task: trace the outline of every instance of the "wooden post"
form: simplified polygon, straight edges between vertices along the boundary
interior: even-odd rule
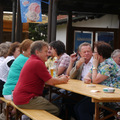
[[[117,42],[118,40],[117,48],[120,49],[120,15],[118,15],[119,23],[119,29],[117,33],[118,35],[118,37]]]
[[[16,30],[15,34],[16,32],[15,37],[15,41],[22,42],[22,26],[23,24],[21,22],[21,17],[20,6],[20,2],[21,1],[17,0],[17,21],[16,26]]]
[[[73,33],[74,35],[72,28],[72,13],[71,10],[68,14],[67,28],[66,37],[66,52],[70,55],[73,51],[74,46],[74,42]]]
[[[51,33],[52,21],[52,8],[53,0],[50,0],[49,8],[48,13],[48,39],[47,40],[49,44],[51,41]]]
[[[53,4],[52,17],[52,24],[51,31],[52,29],[51,36],[51,41],[56,41],[56,33],[57,19],[57,0],[53,0]]]
[[[15,31],[16,19],[16,0],[13,0],[13,4],[12,9],[13,9],[13,13],[12,26],[12,39],[11,37],[12,42],[15,42]]]

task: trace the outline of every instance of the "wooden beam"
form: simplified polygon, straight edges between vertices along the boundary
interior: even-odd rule
[[[120,15],[118,15],[119,23],[119,28],[117,34],[117,39],[114,40],[117,40],[117,45],[116,49],[120,49]]]
[[[48,39],[47,40],[49,44],[51,41],[51,33],[52,21],[52,12],[53,0],[50,0],[49,8],[48,13]]]
[[[16,26],[15,37],[15,41],[22,42],[22,27],[23,29],[22,25],[23,25],[21,21],[21,17],[20,6],[20,2],[21,1],[17,0],[17,17]]]
[[[74,46],[74,42],[73,33],[74,35],[72,28],[72,13],[71,10],[68,14],[67,28],[66,37],[66,50],[67,54],[69,54],[70,55],[73,51]]]
[[[15,31],[16,19],[16,0],[13,0],[13,7],[12,5],[13,9],[13,14],[12,27],[12,39],[11,37],[12,42],[15,42]]]
[[[52,17],[52,24],[51,31],[52,29],[51,36],[51,41],[55,41],[56,39],[56,33],[57,19],[57,0],[53,0],[53,4]]]

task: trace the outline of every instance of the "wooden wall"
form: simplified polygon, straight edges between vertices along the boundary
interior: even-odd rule
[[[6,20],[4,20],[3,23],[3,42],[7,41],[11,41],[11,37],[12,27],[12,21]],[[23,23],[22,37],[22,41],[23,40],[29,37],[28,32],[29,34],[29,24],[27,23]]]

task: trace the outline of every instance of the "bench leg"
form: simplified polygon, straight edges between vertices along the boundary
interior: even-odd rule
[[[9,120],[9,107],[6,103],[6,112],[5,110],[6,116],[6,120]]]
[[[22,120],[21,116],[22,118],[22,113],[18,110],[16,108],[16,113],[15,120],[19,120],[17,119]]]

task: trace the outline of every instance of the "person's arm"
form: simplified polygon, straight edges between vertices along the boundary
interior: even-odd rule
[[[74,53],[70,55],[70,63],[67,69],[66,74],[66,75],[70,75],[70,71],[72,70],[74,63],[77,59],[76,53]]]
[[[46,82],[47,84],[51,85],[60,84],[64,84],[68,82],[69,78],[67,75],[61,75],[63,76],[53,78],[53,77]]]
[[[57,75],[59,76],[59,75],[63,74],[66,69],[66,67],[59,66],[61,67],[58,67]]]
[[[98,70],[99,59],[98,55],[95,55],[93,59],[93,63],[92,74],[92,83],[97,83],[95,84],[100,83],[103,81],[108,78],[108,76],[100,74],[99,72],[98,74],[97,68]]]
[[[76,69],[79,69],[82,64],[85,63],[85,58],[83,57],[81,57],[76,64]]]
[[[70,61],[70,57],[68,56],[66,56],[61,59],[63,60],[61,60],[59,65],[57,69],[57,74],[58,76],[62,74],[64,74],[64,73],[67,69],[67,68],[69,65]]]
[[[101,83],[103,81],[108,78],[108,76],[100,74],[101,73],[97,73],[97,69],[93,69],[92,71],[92,75],[90,72],[84,77],[84,83],[90,84],[91,82],[95,84]],[[92,76],[92,80],[91,78]]]
[[[93,70],[92,78],[93,76],[92,80],[92,84],[93,83],[97,84],[100,83],[108,78],[108,76],[104,75],[101,74],[96,72],[96,70]]]
[[[78,74],[80,74],[80,73],[82,69],[81,69],[83,64],[85,61],[85,59],[81,57],[76,63],[75,68],[74,66],[70,72],[70,78],[75,79],[77,78]],[[80,67],[81,67],[81,68],[80,69]]]
[[[91,76],[93,75],[89,72],[84,78],[84,83],[89,84],[91,83]]]

